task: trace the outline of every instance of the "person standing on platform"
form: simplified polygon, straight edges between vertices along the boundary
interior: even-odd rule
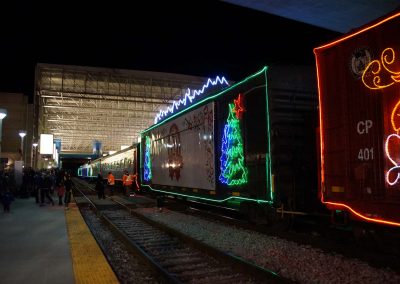
[[[45,199],[45,196],[54,207],[54,202],[51,196],[52,183],[52,179],[50,175],[50,173],[44,173],[43,180],[42,178],[41,193],[41,206],[45,205],[44,204],[44,197]]]
[[[59,203],[58,203],[60,206],[63,205],[62,200],[65,193],[65,188],[64,181],[62,180],[60,180],[59,184],[58,182],[57,190],[57,194],[59,199]]]
[[[110,194],[110,196],[113,196],[114,192],[115,184],[115,178],[111,171],[108,174],[107,178],[107,182]]]
[[[69,205],[71,198],[72,182],[69,172],[67,175],[66,173],[64,185],[65,185],[65,193],[64,200],[65,208],[68,209],[68,205]]]
[[[98,174],[98,177],[96,183],[95,190],[96,190],[98,194],[98,198],[101,199],[105,199],[104,188],[103,178],[102,178],[101,174]]]
[[[34,184],[33,191],[34,189],[35,202],[38,203],[39,203],[39,195],[40,187],[42,183],[42,176],[40,172],[36,172],[34,176]]]
[[[126,196],[129,192],[129,185],[128,187],[129,182],[128,180],[129,178],[130,180],[129,175],[127,170],[125,170],[122,181],[123,181],[123,195]]]
[[[137,175],[132,172],[130,175],[131,183],[130,189],[129,196],[135,196],[135,192],[138,190],[137,185],[138,185],[137,180]]]
[[[7,188],[5,192],[4,191],[1,197],[1,201],[3,205],[4,213],[9,213],[10,211],[10,204],[14,201],[14,197],[13,195],[8,188]]]

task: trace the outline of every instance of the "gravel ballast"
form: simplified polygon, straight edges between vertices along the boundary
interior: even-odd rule
[[[285,277],[300,283],[400,283],[400,276],[390,269],[376,268],[360,260],[348,258],[338,254],[326,253],[319,249],[282,239],[277,237],[265,235],[247,230],[226,225],[219,222],[213,222],[165,209],[162,213],[153,208],[142,208],[135,211],[155,221],[159,222],[216,248],[243,258],[260,266],[272,270]]]

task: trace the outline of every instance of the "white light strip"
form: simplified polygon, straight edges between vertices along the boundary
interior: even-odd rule
[[[207,81],[200,90],[195,90],[193,91],[189,89],[188,90],[182,99],[176,100],[178,101],[173,101],[172,105],[168,107],[164,110],[160,110],[160,111],[156,116],[154,120],[155,124],[161,120],[165,117],[170,113],[174,113],[174,110],[179,108],[182,103],[185,107],[186,106],[187,100],[188,98],[191,104],[195,97],[200,95],[204,93],[205,89],[209,87],[210,85],[214,86],[218,84],[218,83],[222,85],[225,84],[229,86],[229,84],[225,78],[225,77],[220,78],[218,75],[213,82],[210,78]]]

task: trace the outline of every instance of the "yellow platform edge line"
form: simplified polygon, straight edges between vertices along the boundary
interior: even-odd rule
[[[70,209],[65,211],[67,226],[68,237],[69,239],[74,271],[75,283],[79,284],[88,283],[119,283],[119,282],[114,272],[110,266],[101,250],[86,224],[78,209],[74,203],[70,203]]]

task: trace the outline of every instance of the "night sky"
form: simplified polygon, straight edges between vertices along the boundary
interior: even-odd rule
[[[31,97],[34,89],[34,73],[36,63],[47,63],[168,72],[208,77],[222,75],[231,80],[239,80],[268,64],[314,64],[313,48],[338,37],[338,33],[276,16],[218,1],[145,1],[149,4],[138,4],[134,1],[111,1],[104,5],[99,1],[89,4],[71,1],[54,1],[43,5],[16,1],[6,6],[0,6],[2,13],[0,23],[1,40],[0,53],[0,92],[22,92]]]

